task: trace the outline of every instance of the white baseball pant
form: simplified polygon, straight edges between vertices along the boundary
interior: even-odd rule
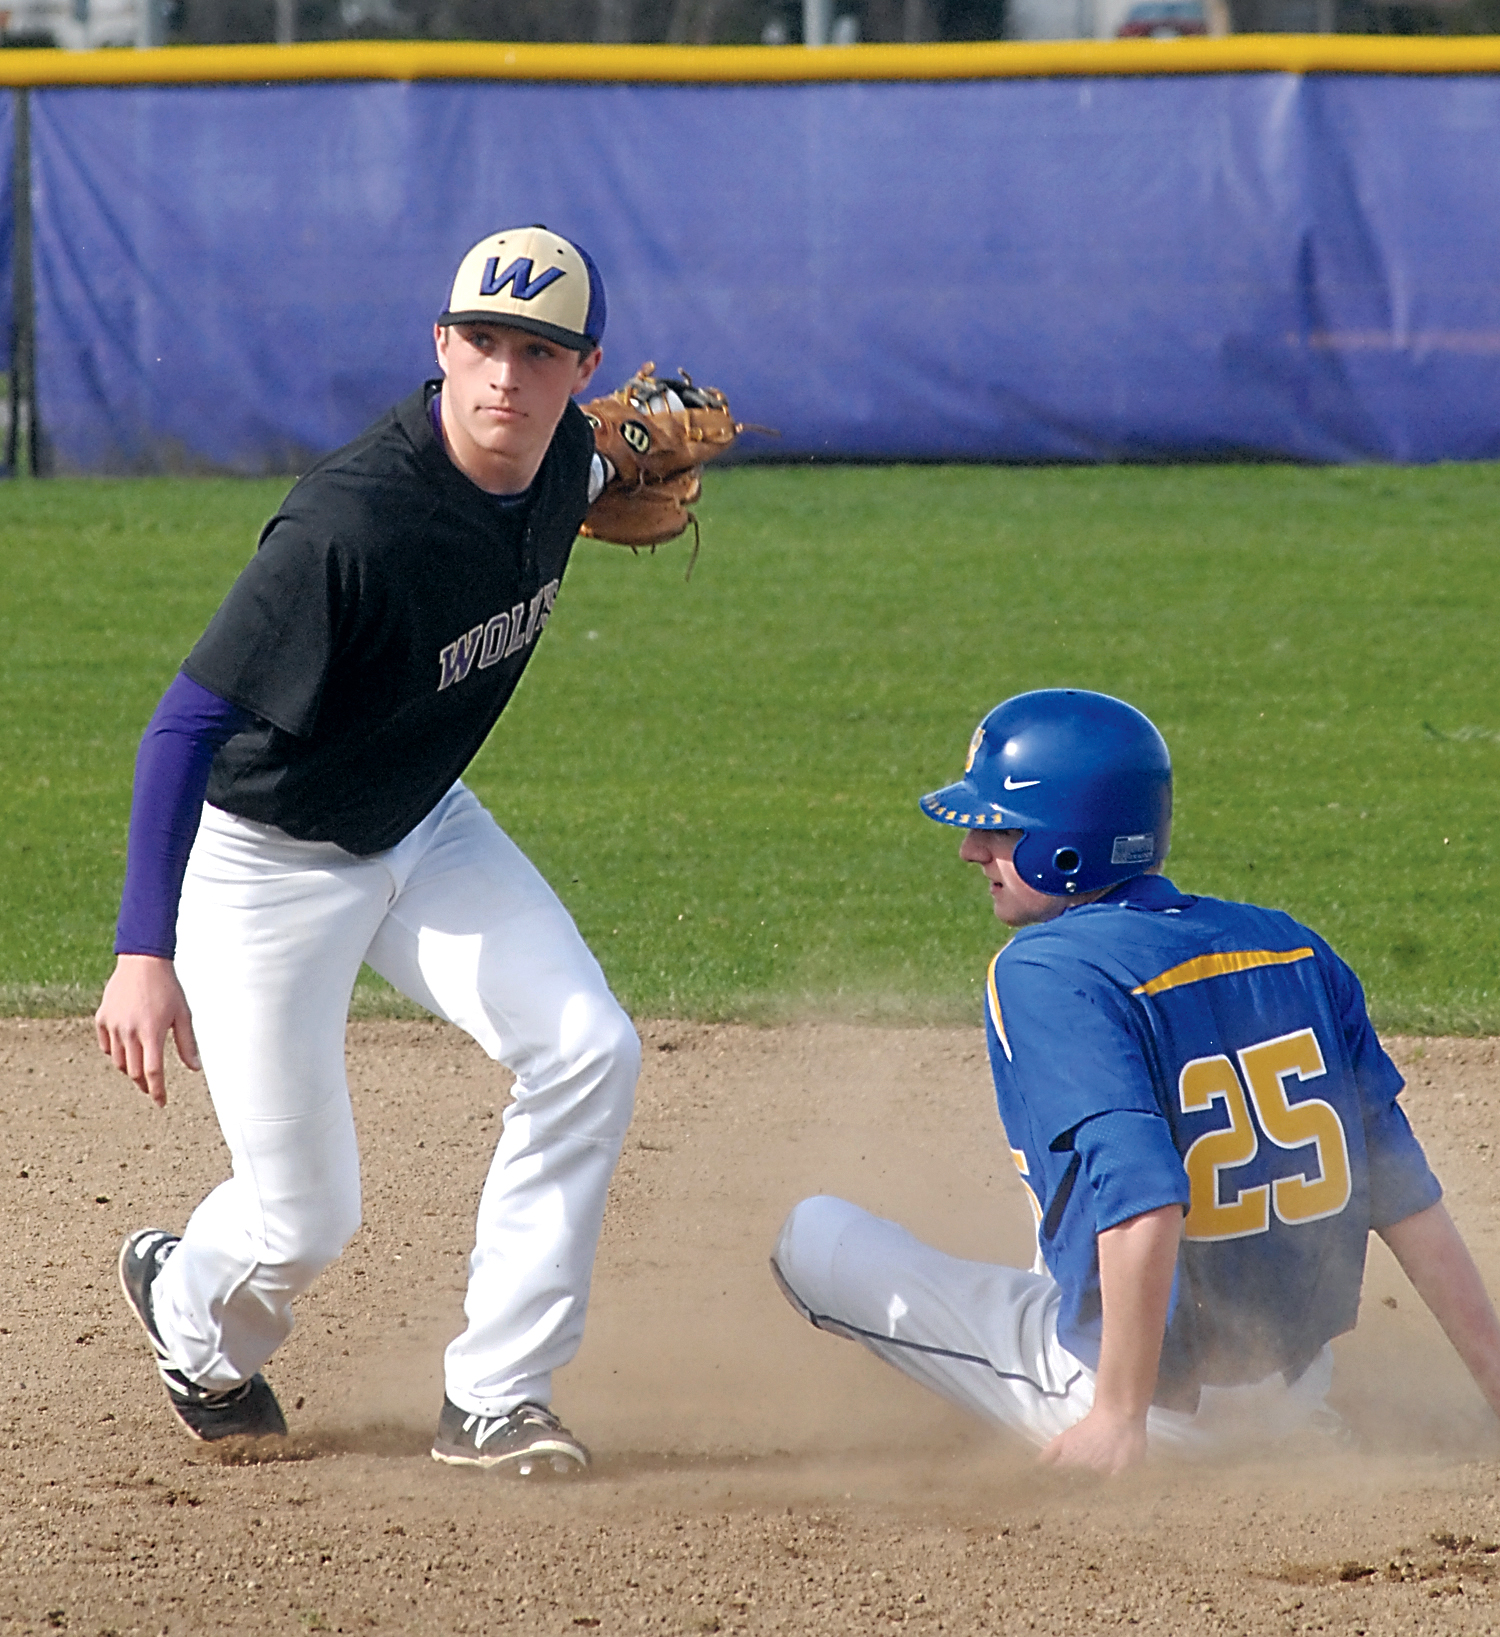
[[[332,844],[305,842],[206,805],[187,871],[178,923],[177,971],[188,999],[214,1105],[232,1160],[232,1175],[200,1204],[153,1286],[154,1317],[173,1364],[207,1390],[228,1389],[252,1375],[292,1330],[292,1301],[340,1252],[361,1221],[359,1159],[343,1059],[347,1008],[362,959],[413,1000],[462,1028],[517,1077],[480,1202],[465,1305],[467,1327],[445,1351],[446,1391],[462,1409],[495,1416],[524,1401],[550,1402],[552,1372],[577,1352],[607,1191],[631,1115],[641,1053],[637,1036],[560,900],[467,788],[456,783],[431,814],[394,848],[366,858]]]
[[[1061,1345],[1056,1330],[1061,1289],[1047,1274],[959,1259],[924,1244],[903,1228],[840,1199],[820,1195],[797,1204],[783,1226],[772,1260],[773,1272],[792,1305],[817,1327],[860,1342],[880,1358],[965,1411],[1006,1428],[1039,1448],[1084,1417],[1093,1405],[1094,1372]],[[1264,1445],[1307,1429],[1336,1435],[1342,1423],[1324,1401],[1332,1380],[1332,1350],[1327,1346],[1290,1388],[1279,1373],[1249,1386],[1203,1389],[1196,1415],[1154,1407],[1148,1412],[1148,1447],[1181,1457],[1203,1458]]]

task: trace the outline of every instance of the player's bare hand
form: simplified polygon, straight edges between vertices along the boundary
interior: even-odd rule
[[[1142,1418],[1109,1416],[1097,1408],[1044,1447],[1039,1456],[1040,1463],[1066,1468],[1087,1468],[1107,1476],[1119,1474],[1143,1462],[1147,1449],[1146,1427]]]
[[[168,1033],[173,1037],[180,1060],[192,1071],[202,1069],[188,1005],[170,960],[152,955],[120,955],[94,1018],[99,1048],[159,1107],[165,1106],[164,1050]]]

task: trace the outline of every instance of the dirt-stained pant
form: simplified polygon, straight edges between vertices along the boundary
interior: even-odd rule
[[[466,787],[457,783],[423,822],[388,852],[362,858],[206,807],[180,900],[176,968],[189,1002],[215,1109],[232,1159],[233,1173],[200,1204],[153,1287],[154,1316],[173,1363],[205,1389],[228,1389],[256,1372],[292,1329],[292,1301],[339,1253],[361,1222],[359,1159],[345,1072],[345,1027],[350,996],[363,960],[414,1001],[461,1027],[517,1078],[481,1199],[465,1304],[468,1325],[445,1352],[447,1395],[464,1410],[497,1415],[523,1401],[550,1402],[552,1371],[572,1358],[580,1341],[607,1189],[631,1115],[641,1050],[634,1030],[557,896]]]
[[[1040,1447],[1081,1419],[1093,1405],[1095,1373],[1060,1344],[1056,1332],[1061,1290],[1047,1274],[955,1258],[924,1244],[903,1228],[838,1198],[819,1196],[801,1202],[788,1216],[773,1254],[772,1270],[792,1305],[817,1327],[860,1342],[878,1357],[967,1411],[1006,1428]],[[1278,1439],[1314,1431],[1336,1437],[1343,1425],[1325,1401],[1332,1379],[1332,1349],[1326,1347],[1291,1386],[1279,1374],[1245,1387],[1204,1388],[1196,1415],[1153,1407],[1148,1414],[1147,1443],[1153,1450],[1195,1459],[1268,1445]]]

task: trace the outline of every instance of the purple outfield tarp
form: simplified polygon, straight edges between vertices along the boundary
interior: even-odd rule
[[[12,367],[14,320],[13,263],[15,239],[14,152],[15,124],[15,92],[0,92],[0,373],[8,377]],[[0,440],[0,459],[3,459],[3,440]]]
[[[432,369],[430,328],[462,251],[494,227],[540,220],[589,247],[609,286],[606,386],[649,358],[723,386],[742,417],[780,427],[783,438],[744,445],[767,458],[1014,460],[1193,459],[1261,455],[1318,461],[1493,459],[1500,446],[1500,78],[1259,74],[1002,81],[722,86],[424,82],[43,90],[33,94],[32,130],[41,427],[56,470],[292,470],[349,437]]]

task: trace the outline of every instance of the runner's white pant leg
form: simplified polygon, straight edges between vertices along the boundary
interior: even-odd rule
[[[475,1413],[499,1414],[523,1401],[551,1402],[551,1372],[572,1358],[580,1343],[607,1191],[631,1116],[640,1061],[639,1039],[564,907],[542,877],[468,790],[456,785],[433,815],[439,825],[407,876],[366,957],[394,986],[464,1029],[518,1077],[480,1203],[465,1306],[468,1326],[445,1352],[446,1391],[454,1403]]]
[[[1093,1406],[1094,1374],[1060,1344],[1055,1331],[1061,1291],[1048,1276],[954,1258],[927,1246],[902,1228],[841,1200],[819,1196],[800,1203],[789,1215],[773,1256],[773,1268],[794,1306],[819,1327],[860,1341],[879,1357],[971,1413],[1011,1429],[1040,1446],[1079,1420]],[[1189,1460],[1215,1458],[1315,1431],[1338,1433],[1341,1423],[1325,1401],[1332,1381],[1332,1349],[1326,1347],[1290,1388],[1279,1374],[1245,1386],[1204,1389],[1196,1415],[1151,1408],[1147,1418],[1148,1443],[1153,1450]]]
[[[178,921],[177,972],[187,997],[214,1107],[232,1159],[233,1174],[200,1204],[153,1287],[154,1317],[174,1364],[210,1391],[232,1387],[257,1371],[292,1328],[291,1302],[341,1250],[360,1222],[359,1162],[343,1062],[348,1000],[365,950],[393,891],[390,874],[378,860],[360,860],[330,844],[304,842],[206,806],[185,879]]]
[[[1057,1343],[1056,1322],[1060,1293],[1052,1279],[1014,1268],[957,1259],[925,1245],[901,1227],[839,1199],[821,1196],[802,1201],[788,1216],[773,1255],[773,1268],[794,1306],[819,1327],[859,1341],[878,1357],[965,1410],[1002,1425],[1040,1446],[1080,1419],[1093,1404],[1093,1374]]]

